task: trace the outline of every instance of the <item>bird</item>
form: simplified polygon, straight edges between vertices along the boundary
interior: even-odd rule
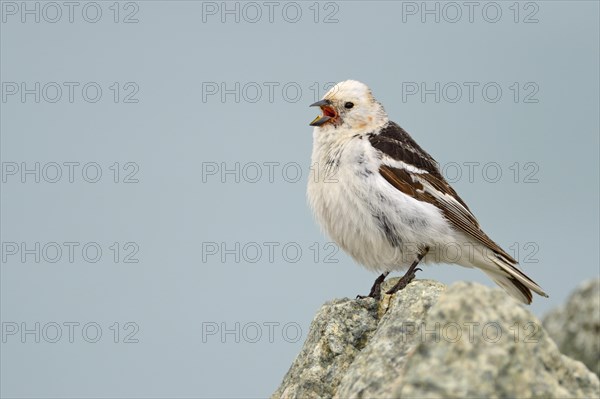
[[[393,294],[405,287],[414,279],[421,264],[444,263],[480,269],[509,294],[524,304],[532,303],[532,291],[543,297],[549,297],[542,288],[518,268],[518,262],[484,233],[478,221],[469,208],[443,176],[435,159],[419,146],[405,130],[389,118],[382,104],[375,99],[370,88],[364,83],[354,80],[347,80],[336,84],[318,101],[309,106],[320,108],[321,112],[309,125],[314,127],[310,174],[307,187],[307,199],[316,220],[331,239],[357,262],[372,271],[380,273],[366,297],[381,298],[381,286],[391,271],[407,271],[386,294]]]

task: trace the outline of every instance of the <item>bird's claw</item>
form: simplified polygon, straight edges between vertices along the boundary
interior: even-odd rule
[[[373,292],[369,293],[369,295],[360,295],[360,294],[356,296],[356,299],[361,299],[372,298],[376,300],[379,300],[381,297],[381,295],[379,291],[375,293]]]
[[[419,268],[415,268],[413,272],[409,274],[404,275],[393,287],[386,292],[386,294],[391,295],[392,295],[399,291],[403,289],[411,282],[415,279],[416,275],[416,271],[421,270],[423,270]]]

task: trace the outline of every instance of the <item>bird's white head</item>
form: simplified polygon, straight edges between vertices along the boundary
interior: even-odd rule
[[[369,87],[363,83],[353,80],[346,80],[335,85],[325,94],[322,100],[310,105],[320,107],[322,111],[322,115],[320,115],[309,124],[315,126],[318,130],[325,131],[337,129],[350,130],[358,132],[369,132],[374,131],[387,123],[388,119],[387,115],[383,107],[373,96]]]

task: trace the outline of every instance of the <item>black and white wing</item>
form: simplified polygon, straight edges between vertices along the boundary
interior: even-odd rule
[[[531,293],[528,288],[532,289],[540,295],[547,296],[537,284],[515,267],[517,262],[483,232],[477,220],[466,204],[444,178],[440,172],[437,162],[413,140],[407,132],[394,122],[389,122],[379,134],[370,135],[369,140],[372,146],[382,153],[383,162],[379,171],[382,177],[394,187],[403,193],[421,201],[429,203],[437,207],[454,228],[494,252],[498,259],[497,264],[505,273],[527,302],[531,302]],[[385,163],[386,156],[395,162]],[[496,281],[506,288],[502,282]]]

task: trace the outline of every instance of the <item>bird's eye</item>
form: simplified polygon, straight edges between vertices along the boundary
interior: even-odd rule
[[[353,108],[354,104],[355,103],[350,102],[346,102],[345,105],[344,105],[346,109],[350,109]]]

